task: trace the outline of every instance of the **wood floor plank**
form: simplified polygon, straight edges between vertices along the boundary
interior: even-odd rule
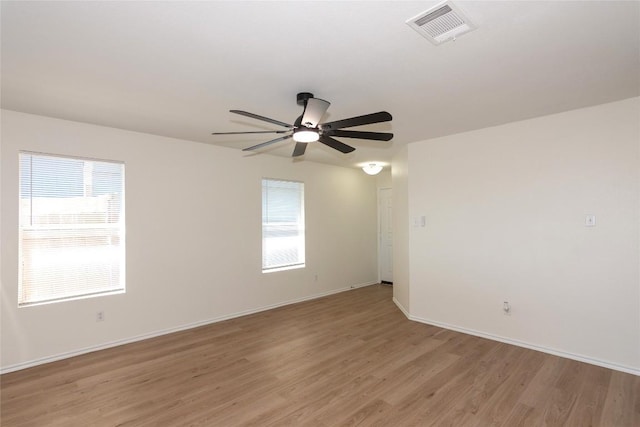
[[[545,425],[565,425],[570,414],[573,410],[578,397],[579,390],[583,388],[583,383],[587,368],[587,364],[579,363],[567,363],[554,385],[550,390],[550,399],[547,405],[544,418]]]
[[[575,426],[640,427],[640,377],[582,363],[407,320],[392,301],[392,287],[376,285],[126,345],[7,374],[0,376],[0,423],[3,427],[168,426],[426,426],[430,425],[479,426]]]
[[[535,409],[526,405],[522,403],[517,403],[513,408],[507,419],[505,421],[504,425],[507,426],[530,427],[534,427],[542,425],[539,421],[539,417],[536,417],[535,413]]]
[[[603,406],[600,424],[605,425],[607,424],[619,426],[640,426],[640,382],[637,377],[623,373],[612,371],[607,396]]]
[[[603,402],[606,398],[612,371],[604,368],[593,366],[587,366],[587,371],[585,374],[585,380],[578,395],[576,403],[566,423],[567,426],[586,427],[597,425],[601,418],[603,406],[597,402]]]
[[[519,347],[513,357],[513,364],[504,366],[498,378],[502,380],[495,389],[482,395],[484,402],[478,403],[478,410],[474,425],[480,427],[495,425],[509,425],[506,421],[517,404],[518,400],[525,390],[527,385],[542,366],[546,355]],[[465,424],[470,424],[468,418],[465,419]]]

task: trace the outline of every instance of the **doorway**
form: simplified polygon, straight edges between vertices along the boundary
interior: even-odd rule
[[[392,188],[380,188],[378,201],[379,229],[379,275],[381,283],[389,284],[393,284],[393,238],[392,205]]]

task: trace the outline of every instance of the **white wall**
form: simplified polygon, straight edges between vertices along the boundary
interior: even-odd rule
[[[194,325],[361,285],[375,283],[377,279],[377,236],[376,181],[358,170],[263,155],[248,155],[238,150],[2,110],[1,178],[2,190],[1,228],[2,236],[1,366],[5,371],[111,344]],[[18,264],[18,150],[125,161],[126,166],[127,294],[22,308],[17,308]],[[306,268],[267,274],[261,272],[261,177],[268,177],[304,181],[306,205]],[[105,311],[106,321],[97,323],[95,317],[98,310]]]
[[[639,239],[640,206],[640,97],[623,101],[411,144],[408,149],[408,168],[409,218],[426,215],[427,227],[410,227],[410,314],[414,319],[509,341],[640,374],[640,264]],[[597,227],[585,227],[585,214],[597,215]],[[502,314],[502,302],[510,301],[513,310],[509,317]],[[399,190],[394,179],[394,191]]]

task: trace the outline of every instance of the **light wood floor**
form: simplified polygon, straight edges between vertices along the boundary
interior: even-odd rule
[[[326,426],[356,425],[397,426],[525,426],[640,426],[640,377],[626,374],[488,340],[408,321],[393,304],[391,287],[376,285],[315,300],[3,375],[1,379],[1,426],[182,426],[295,425]]]

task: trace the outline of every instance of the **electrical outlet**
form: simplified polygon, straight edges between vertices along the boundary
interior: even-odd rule
[[[511,313],[511,307],[508,301],[504,301],[503,304],[503,314],[506,315],[510,315]]]
[[[595,227],[596,225],[596,216],[592,214],[589,214],[585,216],[585,226],[588,227]]]
[[[100,311],[96,313],[96,322],[101,322],[105,320],[105,315],[104,311]]]

